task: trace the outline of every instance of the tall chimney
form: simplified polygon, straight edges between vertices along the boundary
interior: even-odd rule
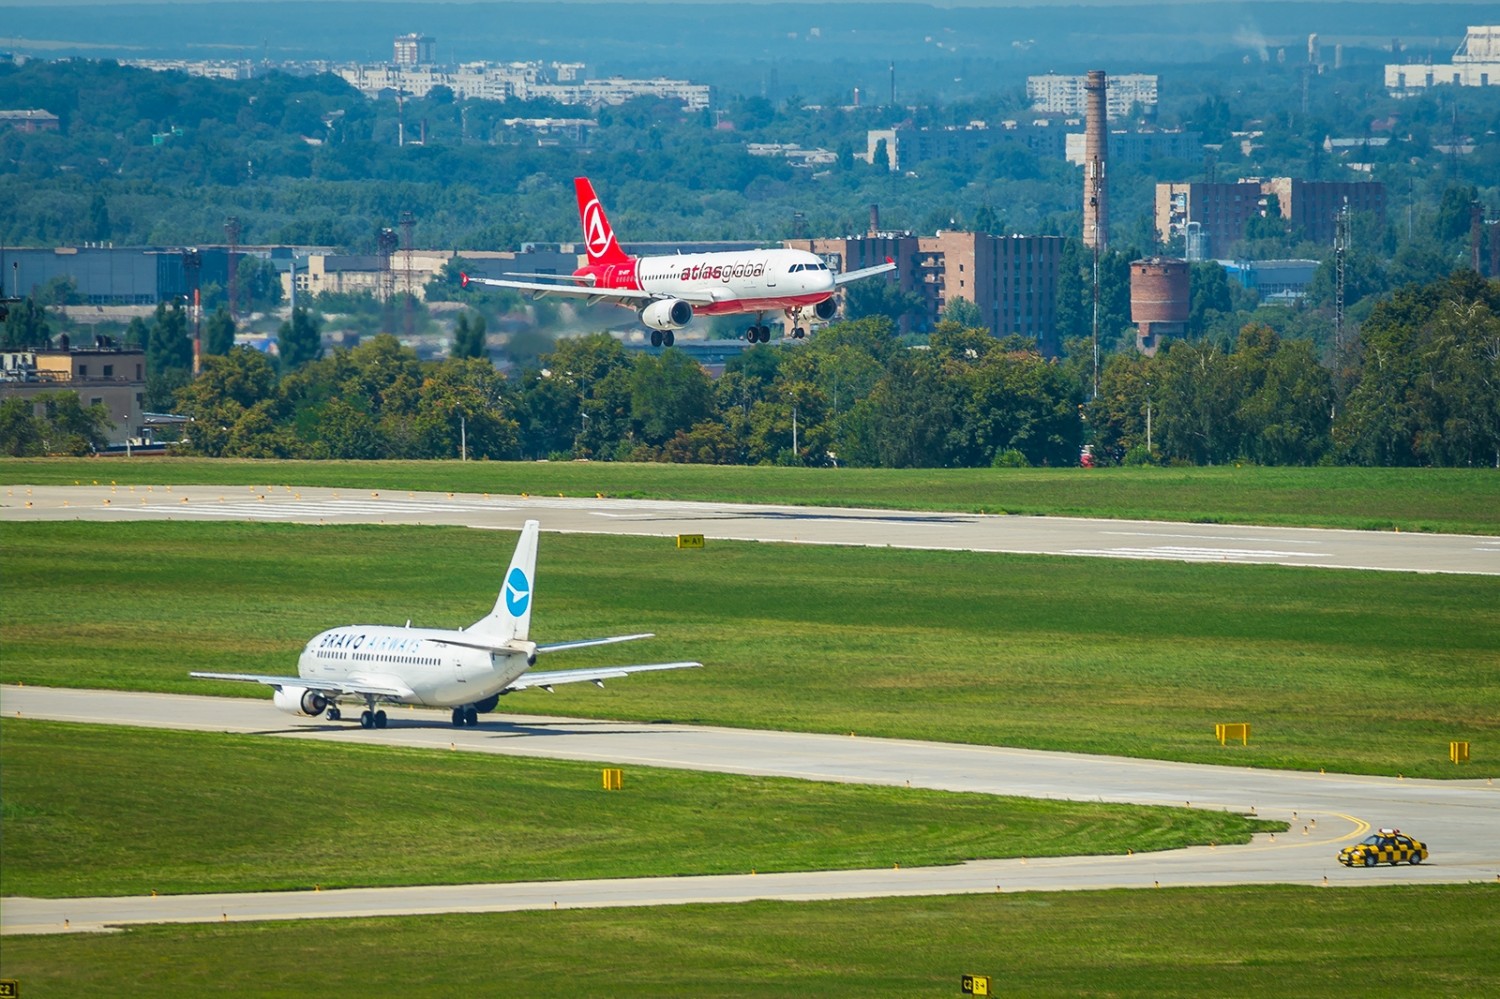
[[[1107,248],[1108,237],[1107,182],[1106,176],[1108,127],[1106,95],[1107,91],[1106,73],[1101,70],[1090,70],[1085,85],[1087,105],[1086,115],[1083,235],[1084,245],[1102,251]]]
[[[872,203],[869,207],[869,225],[868,236],[873,237],[877,236],[880,230],[879,223],[879,207],[877,203]]]

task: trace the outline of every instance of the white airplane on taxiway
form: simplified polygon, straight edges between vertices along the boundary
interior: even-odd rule
[[[528,638],[533,601],[539,521],[527,520],[492,612],[467,629],[451,630],[375,625],[351,625],[323,631],[308,641],[298,660],[298,676],[197,672],[189,674],[195,678],[254,682],[274,687],[274,706],[290,714],[340,720],[340,700],[363,701],[366,706],[359,719],[363,728],[385,728],[388,716],[376,705],[389,703],[451,708],[453,726],[476,726],[479,714],[494,711],[501,695],[530,688],[550,690],[556,685],[587,681],[603,687],[603,681],[639,672],[697,668],[703,664],[691,661],[538,672],[529,672],[540,654],[654,637],[647,633],[539,645]]]

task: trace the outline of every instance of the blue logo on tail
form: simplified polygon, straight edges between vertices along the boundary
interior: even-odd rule
[[[511,570],[506,580],[504,588],[505,603],[508,610],[513,617],[522,617],[528,609],[531,593],[531,585],[524,571],[520,567],[516,567]]]

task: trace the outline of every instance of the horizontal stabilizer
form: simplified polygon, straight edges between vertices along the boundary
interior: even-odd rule
[[[896,270],[896,264],[888,257],[886,263],[842,273],[836,274],[834,278],[835,285],[839,286],[868,277]]]
[[[536,653],[550,652],[605,645],[654,637],[653,632],[593,639],[589,639],[539,645],[535,649]]]

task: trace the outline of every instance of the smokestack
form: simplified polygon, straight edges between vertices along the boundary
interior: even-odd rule
[[[1083,237],[1084,245],[1102,251],[1107,248],[1108,236],[1107,183],[1106,179],[1107,151],[1107,79],[1103,70],[1090,70],[1085,84],[1086,100],[1086,122]]]
[[[879,209],[878,204],[872,203],[869,207],[869,229],[868,234],[871,238],[877,236],[879,232]]]
[[[894,63],[892,60],[889,65],[890,106],[896,106],[896,94],[895,71]]]

